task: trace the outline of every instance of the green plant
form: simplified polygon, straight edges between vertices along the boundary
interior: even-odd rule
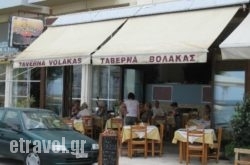
[[[234,150],[235,146],[234,142],[232,142],[228,143],[225,147],[225,156],[229,158],[233,158],[232,157],[234,154]]]
[[[235,113],[232,117],[231,121],[232,133],[232,141],[225,146],[225,152],[226,156],[230,158],[231,157],[234,155],[234,148],[250,148],[250,95],[247,95],[243,100],[242,102],[237,104],[235,108]]]
[[[16,104],[16,107],[24,107],[22,108],[30,107],[31,104],[35,102],[35,100],[33,96],[29,97],[23,99],[19,99]]]

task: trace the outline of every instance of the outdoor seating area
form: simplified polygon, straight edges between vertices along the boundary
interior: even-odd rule
[[[214,159],[218,164],[219,160],[221,143],[222,132],[222,128],[219,128],[215,130],[213,129],[202,129],[195,127],[191,126],[193,127],[189,127],[181,129],[176,130],[172,142],[174,144],[179,144],[179,162],[181,163],[186,160],[186,164],[190,164],[190,157],[200,157],[201,163],[202,164],[207,164],[208,160],[210,159]]]
[[[144,157],[140,155],[138,156],[134,156],[132,159],[126,156],[127,155],[121,156],[120,156],[119,160],[119,164],[124,165],[133,165],[137,164],[150,165],[154,164],[161,165],[179,165],[186,164],[184,163],[181,164],[179,161],[179,156],[178,147],[170,142],[166,142],[165,144],[164,142],[163,153],[161,157],[153,157],[149,156],[145,159]],[[233,165],[233,163],[228,160],[220,160],[219,164],[218,162],[217,164],[216,161],[211,159],[209,159],[207,163],[209,165]],[[193,159],[191,162],[192,165],[201,165],[201,163],[199,159]]]
[[[173,132],[173,136],[169,141],[164,137],[169,134],[166,134],[167,122],[156,125],[152,125],[148,123],[138,123],[135,125],[123,125],[123,120],[119,117],[113,117],[105,121],[105,125],[100,119],[97,120],[94,116],[93,118],[92,132],[95,138],[94,132],[98,131],[100,133],[101,130],[111,129],[117,131],[120,162],[122,160],[126,160],[126,158],[135,159],[139,159],[143,158],[150,159],[154,159],[160,162],[166,159],[172,159],[174,163],[178,164],[182,163],[191,164],[212,164],[220,162],[225,162],[229,163],[229,161],[223,160],[219,160],[220,151],[222,134],[223,132],[221,127],[215,130],[210,128],[208,129],[200,129],[194,126],[179,129]],[[69,120],[65,120],[71,127],[73,122],[73,128],[86,135],[86,126],[84,126],[84,120],[80,119],[76,119],[71,122]],[[199,160],[192,157],[200,157]],[[201,131],[203,132],[197,132],[197,130]],[[192,152],[194,148],[195,152]],[[194,137],[197,135],[199,137]]]

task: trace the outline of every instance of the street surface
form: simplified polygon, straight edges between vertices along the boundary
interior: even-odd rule
[[[0,157],[0,165],[22,165],[22,162],[10,159],[6,158],[4,158]]]

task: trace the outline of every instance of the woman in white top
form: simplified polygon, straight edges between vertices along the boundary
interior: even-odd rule
[[[135,101],[135,97],[134,93],[130,92],[128,95],[128,99],[123,103],[125,104],[127,109],[127,113],[125,119],[125,124],[128,125],[133,125],[137,123],[138,120],[139,122],[139,103],[136,99]]]

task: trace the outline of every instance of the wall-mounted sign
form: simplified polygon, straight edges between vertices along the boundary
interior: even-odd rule
[[[10,27],[10,38],[9,42],[11,47],[24,48],[31,44],[43,31],[44,27],[43,21],[38,19],[34,19],[21,17],[13,16],[12,18],[11,16]]]
[[[180,53],[174,54],[176,53],[170,54],[154,54],[156,55],[149,54],[151,55],[145,53],[144,55],[137,55],[129,56],[131,55],[125,56],[113,56],[115,57],[109,56],[111,57],[103,55],[103,57],[101,56],[93,55],[92,58],[93,64],[104,65],[118,65],[137,64],[156,64],[175,63],[202,63],[206,62],[207,58],[207,57],[206,53]]]

